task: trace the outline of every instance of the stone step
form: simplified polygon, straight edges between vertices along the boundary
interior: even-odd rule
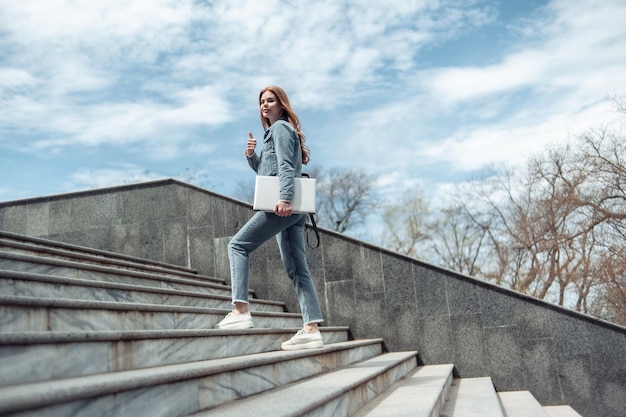
[[[493,384],[491,378],[486,377],[482,378],[468,378],[454,379],[451,386],[442,411],[441,415],[448,417],[505,417]]]
[[[406,377],[400,380],[351,416],[352,417],[428,417],[439,416],[453,378],[452,374],[454,366],[449,364],[433,365],[419,367]]]
[[[75,261],[113,266],[114,265],[125,268],[156,272],[162,274],[170,274],[174,276],[197,276],[197,270],[190,268],[126,255],[107,251],[80,246],[52,240],[16,234],[0,230],[0,250],[13,252]]]
[[[0,270],[30,273],[45,275],[60,276],[68,278],[77,278],[100,281],[130,283],[138,285],[155,286],[208,293],[217,292],[224,293],[229,291],[229,287],[219,280],[201,276],[189,277],[182,277],[166,275],[160,275],[153,271],[146,272],[115,267],[87,264],[76,262],[0,251]]]
[[[105,330],[123,331],[128,330],[204,329],[212,329],[231,309],[223,309],[165,305],[52,298],[9,296],[2,296],[0,298],[0,332],[66,331]],[[252,314],[255,328],[289,328],[302,326],[301,314],[258,311]]]
[[[277,351],[218,359],[154,367],[145,369],[109,373],[0,388],[0,414],[6,417],[20,415],[24,412],[51,417],[75,415],[102,416],[134,416],[165,415],[175,417],[182,416],[291,383],[325,373],[338,368],[346,370],[357,369],[364,363],[372,363],[372,357],[380,358],[383,343],[364,344],[360,342],[344,342],[317,349],[289,352]],[[398,353],[391,357],[400,357]],[[392,361],[387,357],[386,363]]]
[[[227,309],[232,308],[230,290],[227,286],[222,290],[209,293],[132,284],[61,277],[60,276],[0,270],[0,294],[8,296],[16,296],[88,300],[134,302],[148,304],[195,306]],[[250,298],[250,308],[254,311],[269,311],[280,312],[285,311],[284,303]]]
[[[506,417],[549,417],[541,405],[529,391],[510,391],[508,392],[503,392],[497,393]]]
[[[238,400],[191,415],[195,417],[252,416],[259,417],[286,417],[305,416],[310,417],[347,416],[351,415],[395,382],[415,369],[417,352],[394,352],[380,355],[346,367],[294,383],[284,385],[258,395],[240,395]]]
[[[571,407],[566,405],[564,406],[543,406],[544,410],[549,417],[583,417],[578,413]]]
[[[348,327],[321,327],[325,348],[308,351],[282,352],[279,344],[291,337],[303,324],[300,314],[284,313],[284,303],[257,299],[251,290],[251,307],[256,328],[236,331],[213,330],[214,326],[230,309],[230,288],[221,280],[200,275],[192,269],[34,238],[0,232],[0,415],[14,417],[84,415],[104,416],[169,415],[221,416],[226,415],[280,416],[439,417],[582,417],[569,406],[542,407],[528,391],[496,393],[490,378],[452,379],[453,365],[431,365],[417,368],[416,352],[382,353],[383,339],[349,340]]]
[[[282,342],[288,340],[298,329],[284,329],[214,330],[182,330],[115,332],[110,331],[90,332],[54,332],[0,333],[0,386],[6,386],[82,376],[101,373],[123,371],[185,362],[200,361],[279,350]],[[321,330],[325,344],[336,344],[348,341],[348,327],[322,327]],[[353,346],[382,343],[381,339],[354,342]]]

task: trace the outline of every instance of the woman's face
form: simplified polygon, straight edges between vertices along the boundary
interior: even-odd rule
[[[261,96],[260,101],[260,108],[262,116],[269,119],[270,125],[272,124],[281,117],[283,111],[282,107],[279,102],[274,93],[268,90],[264,92]]]

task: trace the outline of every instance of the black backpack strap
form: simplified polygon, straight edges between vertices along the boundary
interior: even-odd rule
[[[312,226],[308,226],[310,225],[308,224],[305,225],[305,229],[307,232],[306,237],[307,245],[312,248],[314,249],[319,247],[320,245],[320,238],[316,223],[314,214],[313,213],[309,213],[309,218],[311,222]],[[316,240],[316,245],[312,246],[309,240],[309,234],[308,232],[309,228],[312,228],[315,234]]]

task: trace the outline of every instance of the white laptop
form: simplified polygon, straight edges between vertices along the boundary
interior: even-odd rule
[[[253,206],[253,210],[273,212],[276,203],[280,198],[279,194],[280,188],[279,177],[275,176],[256,176],[255,192]],[[293,213],[315,213],[316,210],[315,205],[316,178],[295,178],[294,185],[294,196],[292,202],[292,209]]]

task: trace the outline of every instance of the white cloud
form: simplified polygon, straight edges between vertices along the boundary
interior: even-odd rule
[[[382,100],[349,122],[350,127],[345,134],[348,139],[344,153],[354,154],[371,161],[384,170],[404,166],[407,173],[409,165],[445,166],[448,171],[471,171],[488,164],[519,164],[532,154],[544,150],[548,144],[612,122],[612,104],[606,100],[609,95],[626,93],[626,75],[623,70],[626,53],[626,28],[615,16],[626,9],[623,2],[604,2],[601,6],[589,1],[575,2],[558,1],[550,4],[543,18],[533,20],[527,28],[530,35],[511,45],[509,53],[502,55],[494,64],[451,68],[428,68],[415,72],[414,83],[404,85],[404,90],[395,92],[396,100]]]
[[[408,192],[421,192],[424,188],[426,183],[424,179],[416,176],[409,176],[402,170],[394,170],[383,173],[377,177],[375,184],[377,190],[383,204],[387,204],[394,201],[395,196],[406,194]]]
[[[88,189],[101,188],[139,182],[161,179],[164,177],[148,171],[144,168],[129,164],[122,164],[119,168],[101,169],[94,170],[87,168],[80,169],[70,175],[63,188],[69,191],[80,189]]]
[[[63,49],[100,46],[105,45],[121,49],[139,41],[144,46],[149,45],[160,48],[165,48],[171,45],[172,35],[179,34],[179,28],[189,20],[192,13],[192,2],[184,0],[175,1],[167,0],[138,1],[114,0],[73,1],[69,0],[55,0],[43,2],[36,0],[23,0],[19,2],[3,1],[3,29],[11,33],[14,40],[25,46],[46,45]],[[158,46],[159,40],[170,40],[164,45]]]
[[[287,87],[301,110],[320,107],[320,102],[330,110],[345,102],[355,102],[361,94],[370,94],[382,80],[380,72],[386,67],[407,70],[420,47],[455,24],[474,17],[476,11],[414,1],[370,3],[367,8],[329,0],[286,7],[280,2],[235,1],[208,4],[190,1],[146,1],[98,0],[89,2],[24,0],[20,2],[5,2],[0,22],[5,32],[4,44],[14,45],[6,60],[3,79],[8,77],[29,90],[10,93],[3,101],[10,110],[7,124],[17,132],[25,128],[39,137],[32,143],[22,143],[24,149],[39,151],[77,145],[126,144],[159,141],[159,135],[171,140],[172,132],[177,132],[175,141],[184,141],[185,133],[179,126],[204,125],[221,126],[237,117],[242,96],[267,84],[279,82]],[[431,13],[446,12],[435,18]]]
[[[138,157],[188,165],[197,156],[219,168],[221,179],[248,166],[233,164],[229,156],[233,141],[244,140],[248,129],[260,129],[255,101],[258,90],[271,83],[286,88],[309,136],[315,162],[328,167],[358,165],[387,174],[381,178],[381,187],[401,189],[421,180],[416,176],[471,170],[488,163],[517,163],[527,153],[540,150],[544,143],[599,125],[605,118],[607,95],[626,95],[624,1],[552,0],[522,21],[498,22],[495,2],[401,0],[368,2],[366,7],[352,2],[332,0],[297,2],[242,0],[210,2],[186,0],[0,1],[0,112],[0,143],[4,149],[19,148],[22,153],[37,155],[59,154],[81,147],[114,148],[122,163],[139,166]],[[486,26],[492,32],[507,26],[510,31],[503,35],[507,42],[489,36],[466,47],[484,49],[488,59],[455,61],[446,41],[457,46]],[[115,177],[111,171],[83,171],[79,183],[100,184],[95,178]],[[438,56],[446,56],[447,67],[436,65]],[[241,149],[236,148],[232,158],[240,157]]]
[[[610,117],[612,106],[607,100],[578,112],[566,113],[555,112],[539,123],[526,125],[516,124],[511,120],[498,124],[479,127],[463,132],[458,132],[456,136],[449,137],[436,144],[423,148],[422,153],[424,160],[446,162],[455,169],[471,171],[490,164],[496,164],[519,165],[535,154],[542,152],[551,144],[564,142],[572,136],[577,136],[594,127],[599,128],[603,126],[597,123],[602,120],[616,127],[615,121]]]
[[[34,85],[39,81],[28,72],[18,68],[0,68],[0,87],[3,90],[9,90],[18,88],[29,87]]]
[[[206,125],[221,125],[232,120],[232,112],[229,102],[225,99],[224,94],[219,89],[212,86],[205,86],[179,91],[174,93],[174,95],[182,105],[170,110],[166,116],[167,121],[172,124]]]
[[[430,86],[432,95],[440,100],[448,101],[457,104],[462,101],[481,98],[500,93],[513,91],[537,83],[545,73],[545,67],[550,58],[539,51],[527,51],[522,53],[510,55],[502,63],[485,67],[461,68],[446,68],[435,72]]]
[[[497,63],[481,67],[445,68],[432,70],[432,80],[428,79],[428,85],[433,96],[452,104],[457,104],[463,101],[484,99],[499,94],[511,94],[526,87],[541,92],[566,88],[573,90],[570,94],[583,94],[590,89],[596,96],[591,100],[597,100],[597,89],[603,87],[607,95],[612,91],[623,91],[626,86],[624,77],[597,76],[607,71],[614,72],[619,68],[623,68],[623,61],[620,57],[626,56],[626,27],[623,23],[623,14],[626,10],[624,2],[619,0],[599,3],[592,1],[575,2],[561,0],[552,2],[545,10],[549,13],[543,18],[532,21],[526,29],[529,33],[528,46],[523,43],[517,45],[518,50],[506,55]]]

